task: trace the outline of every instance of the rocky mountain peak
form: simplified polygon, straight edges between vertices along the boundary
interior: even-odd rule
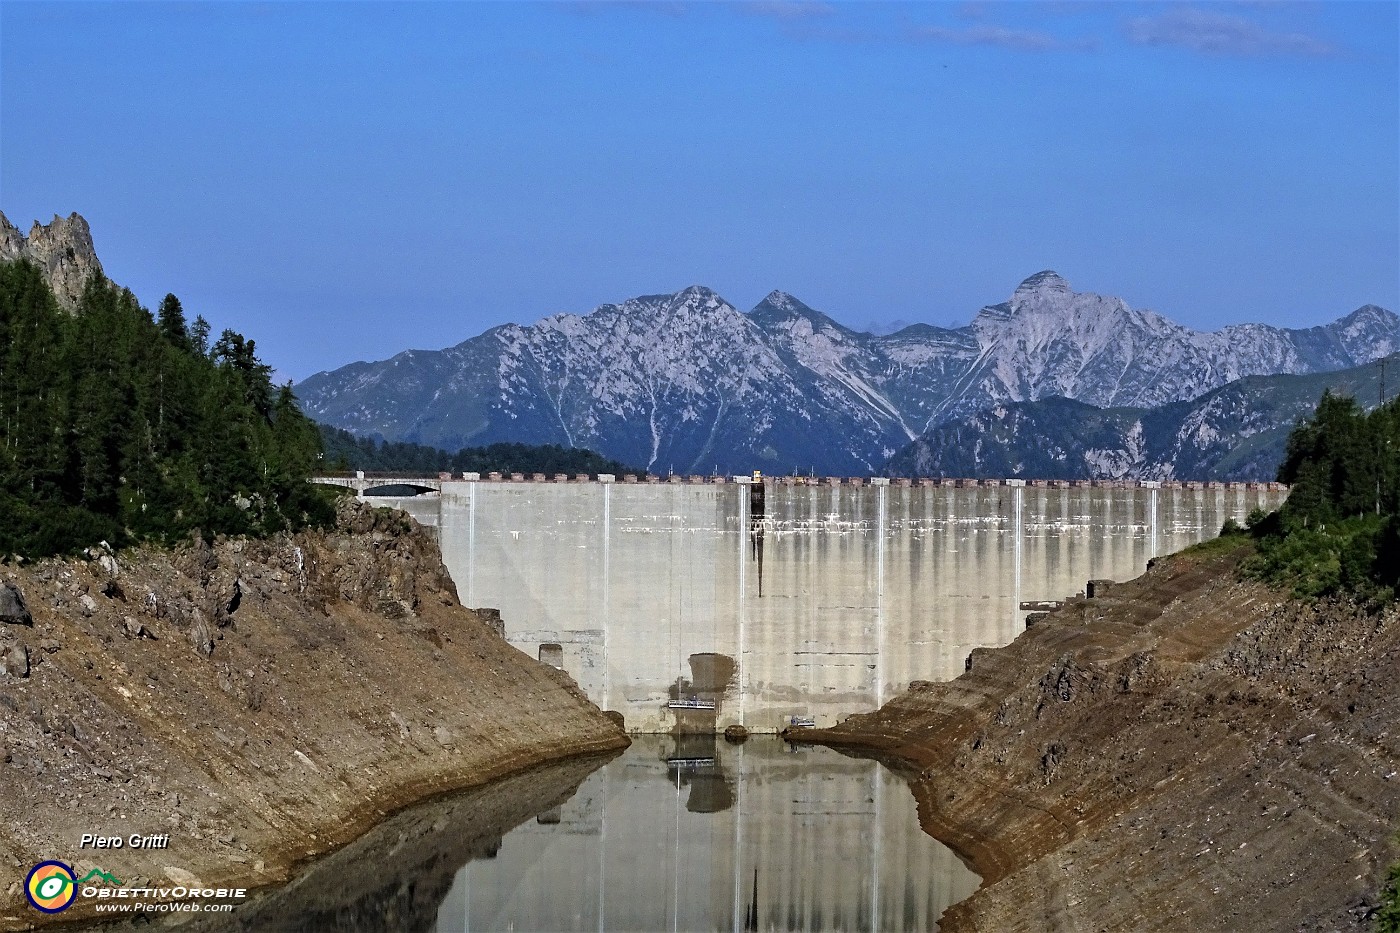
[[[654,317],[659,310],[667,315],[680,314],[696,314],[707,316],[717,313],[739,314],[724,298],[708,287],[701,285],[691,285],[675,293],[652,296],[624,303],[634,316],[638,314],[647,318]]]
[[[681,302],[704,306],[713,306],[724,305],[728,303],[717,293],[705,285],[690,285],[676,293],[674,297]]]
[[[763,307],[786,312],[799,312],[810,309],[802,302],[790,294],[780,290],[773,290],[765,297],[755,309]]]
[[[1056,294],[1061,295],[1072,295],[1073,292],[1068,282],[1057,273],[1052,270],[1044,270],[1027,278],[1018,286],[1013,294],[1012,303],[1014,304],[1032,295]]]
[[[844,332],[850,330],[823,313],[814,309],[790,294],[775,289],[749,312],[749,318],[761,327],[790,328],[800,321],[806,321],[807,332],[814,330],[834,330]]]
[[[1373,304],[1367,304],[1331,325],[1343,347],[1360,362],[1374,360],[1400,350],[1400,317],[1396,313]]]
[[[14,261],[21,257],[26,245],[26,239],[19,229],[9,222],[8,218],[0,211],[0,261]]]
[[[1336,324],[1345,328],[1351,328],[1372,326],[1395,327],[1400,320],[1400,316],[1389,310],[1373,304],[1367,304],[1338,320]]]
[[[36,219],[27,237],[0,212],[0,262],[27,259],[42,268],[61,305],[71,310],[76,308],[86,281],[92,274],[103,275],[103,270],[94,248],[90,228],[86,220],[75,212],[64,218],[55,215],[50,224],[40,224]]]

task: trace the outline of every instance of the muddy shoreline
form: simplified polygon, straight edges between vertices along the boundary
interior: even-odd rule
[[[1384,874],[1396,857],[1400,823],[1400,613],[1374,616],[1345,605],[1302,606],[1233,574],[1245,551],[1206,552],[1159,560],[1149,573],[1092,599],[1074,600],[1004,648],[974,651],[969,672],[949,684],[922,684],[878,710],[828,730],[804,730],[795,737],[903,763],[910,770],[922,828],[967,858],[985,880],[978,893],[945,912],[943,930],[1368,930]]]
[[[98,867],[133,887],[196,879],[205,886],[259,889],[288,882],[307,862],[357,839],[397,811],[428,798],[492,781],[550,761],[624,748],[629,742],[619,727],[585,698],[569,677],[506,644],[491,614],[461,608],[432,537],[403,515],[344,500],[335,530],[263,540],[196,541],[170,551],[139,549],[113,554],[98,546],[86,558],[0,568],[0,580],[21,596],[28,617],[0,622],[0,653],[8,660],[0,681],[0,931],[91,918],[91,904],[83,901],[50,918],[30,908],[21,887],[31,865],[50,859],[65,861],[81,875]],[[98,850],[80,845],[83,834],[128,839],[132,834],[168,836],[168,848]]]

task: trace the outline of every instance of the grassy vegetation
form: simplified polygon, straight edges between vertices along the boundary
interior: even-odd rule
[[[1231,519],[1226,522],[1218,537],[1199,542],[1184,549],[1181,554],[1204,558],[1231,552],[1245,546],[1252,540],[1247,531]]]
[[[1380,907],[1375,917],[1375,933],[1400,933],[1400,862],[1391,867],[1387,883],[1382,892]]]

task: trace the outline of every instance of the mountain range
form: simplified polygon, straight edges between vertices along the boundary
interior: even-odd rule
[[[527,326],[505,324],[442,351],[407,350],[383,362],[362,362],[314,375],[294,388],[308,415],[361,435],[454,448],[506,440],[585,447],[659,473],[764,470],[867,475],[931,431],[931,450],[943,448],[940,427],[1042,399],[1061,398],[1096,408],[1146,410],[1186,402],[1247,376],[1321,373],[1356,367],[1400,349],[1400,317],[1369,304],[1327,325],[1299,330],[1247,323],[1200,333],[1114,297],[1076,292],[1052,270],[1027,277],[1006,301],[982,308],[967,327],[945,329],[919,323],[884,336],[854,331],[784,292],[774,291],[746,314],[703,286],[601,306],[587,315],[560,314]],[[1106,471],[1144,469],[1142,458],[1104,455]],[[1214,430],[1235,430],[1223,421]]]
[[[1371,304],[1324,326],[1296,330],[1250,323],[1199,333],[1117,298],[1073,291],[1063,278],[1047,270],[1022,281],[1008,301],[984,307],[965,328],[942,328],[919,324],[880,334],[856,332],[783,292],[773,292],[746,314],[702,286],[600,307],[588,315],[555,315],[528,326],[504,325],[443,351],[410,350],[379,363],[357,363],[311,377],[296,387],[308,415],[364,436],[456,448],[505,441],[582,447],[659,472],[747,471],[1059,478],[1258,479],[1271,477],[1289,430],[1328,387],[1368,401],[1378,396],[1379,367],[1364,364],[1400,351],[1400,317]],[[75,213],[21,232],[0,212],[0,262],[27,259],[39,266],[63,305],[75,310],[86,278],[103,273],[86,219]]]
[[[1100,408],[1061,397],[999,404],[932,429],[891,458],[884,471],[889,476],[950,476],[988,478],[1192,480],[1252,481],[1272,479],[1284,456],[1288,435],[1298,420],[1310,416],[1323,392],[1352,396],[1365,408],[1377,406],[1382,392],[1392,398],[1400,378],[1400,353],[1386,359],[1391,388],[1385,389],[1379,364],[1317,374],[1244,377],[1192,399],[1151,408]]]

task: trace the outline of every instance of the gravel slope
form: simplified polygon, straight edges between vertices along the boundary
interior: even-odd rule
[[[1304,607],[1258,585],[1236,581],[1233,569],[1245,552],[1217,550],[1160,560],[1148,573],[1097,598],[1072,601],[1002,649],[974,651],[971,670],[953,683],[918,685],[878,711],[802,737],[903,759],[917,768],[914,787],[924,828],[968,856],[985,880],[981,891],[944,914],[943,930],[1367,930],[1384,872],[1396,858],[1400,805],[1400,612],[1376,618],[1343,606]]]
[[[351,840],[392,812],[430,795],[487,781],[545,761],[627,746],[627,738],[564,675],[509,646],[492,628],[491,615],[461,608],[433,538],[403,515],[344,500],[336,530],[258,541],[235,539],[111,555],[96,547],[89,559],[0,568],[0,579],[21,593],[32,623],[10,605],[10,620],[0,625],[0,929],[21,929],[45,919],[27,905],[21,886],[30,866],[43,859],[64,859],[81,874],[99,866],[131,885],[194,877],[206,885],[256,887],[286,881],[298,864]],[[82,835],[170,834],[167,850],[80,850]],[[61,919],[81,918],[82,900]]]

